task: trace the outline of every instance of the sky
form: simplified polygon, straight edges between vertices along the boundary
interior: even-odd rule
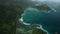
[[[49,1],[60,2],[60,0],[31,0],[34,1]]]
[[[46,0],[49,1],[60,1],[60,0]]]

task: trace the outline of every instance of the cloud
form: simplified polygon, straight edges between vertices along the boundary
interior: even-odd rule
[[[49,1],[60,2],[60,0],[31,0],[34,1]]]
[[[60,1],[60,0],[44,0],[47,1]]]

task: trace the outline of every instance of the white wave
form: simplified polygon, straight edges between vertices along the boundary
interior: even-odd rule
[[[28,23],[23,22],[23,17],[22,17],[18,20],[20,21],[25,25],[31,25]]]
[[[40,29],[44,31],[45,32],[47,32],[47,34],[49,34],[48,31],[47,31],[44,29],[43,29],[41,24],[38,26],[41,26],[36,28],[39,29]]]
[[[23,22],[24,25],[31,25],[31,24]]]

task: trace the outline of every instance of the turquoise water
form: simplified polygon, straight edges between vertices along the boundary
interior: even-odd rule
[[[35,8],[27,8],[29,9],[25,10],[23,14],[24,14],[23,17],[23,21],[27,23],[36,24],[41,24],[43,28],[49,32],[49,33],[54,34],[56,32],[60,32],[60,11],[56,9],[54,9],[58,11],[56,12],[52,11],[51,10],[49,14],[48,11],[40,10],[39,10]],[[52,8],[53,8],[53,7],[52,6]],[[58,9],[59,9],[59,8],[58,7]]]

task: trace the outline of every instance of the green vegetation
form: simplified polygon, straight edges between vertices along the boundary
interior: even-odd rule
[[[0,4],[0,34],[17,34],[15,33],[16,31],[16,23],[18,19],[18,17],[19,19],[22,12],[23,11],[21,6],[18,6],[13,4],[7,3],[9,4]]]
[[[44,10],[49,11],[53,9],[49,8],[45,3],[45,5],[37,6],[33,7],[39,9],[40,10]]]
[[[47,32],[42,31],[44,30],[38,29],[34,29],[36,30],[33,30],[32,34],[47,34]]]

